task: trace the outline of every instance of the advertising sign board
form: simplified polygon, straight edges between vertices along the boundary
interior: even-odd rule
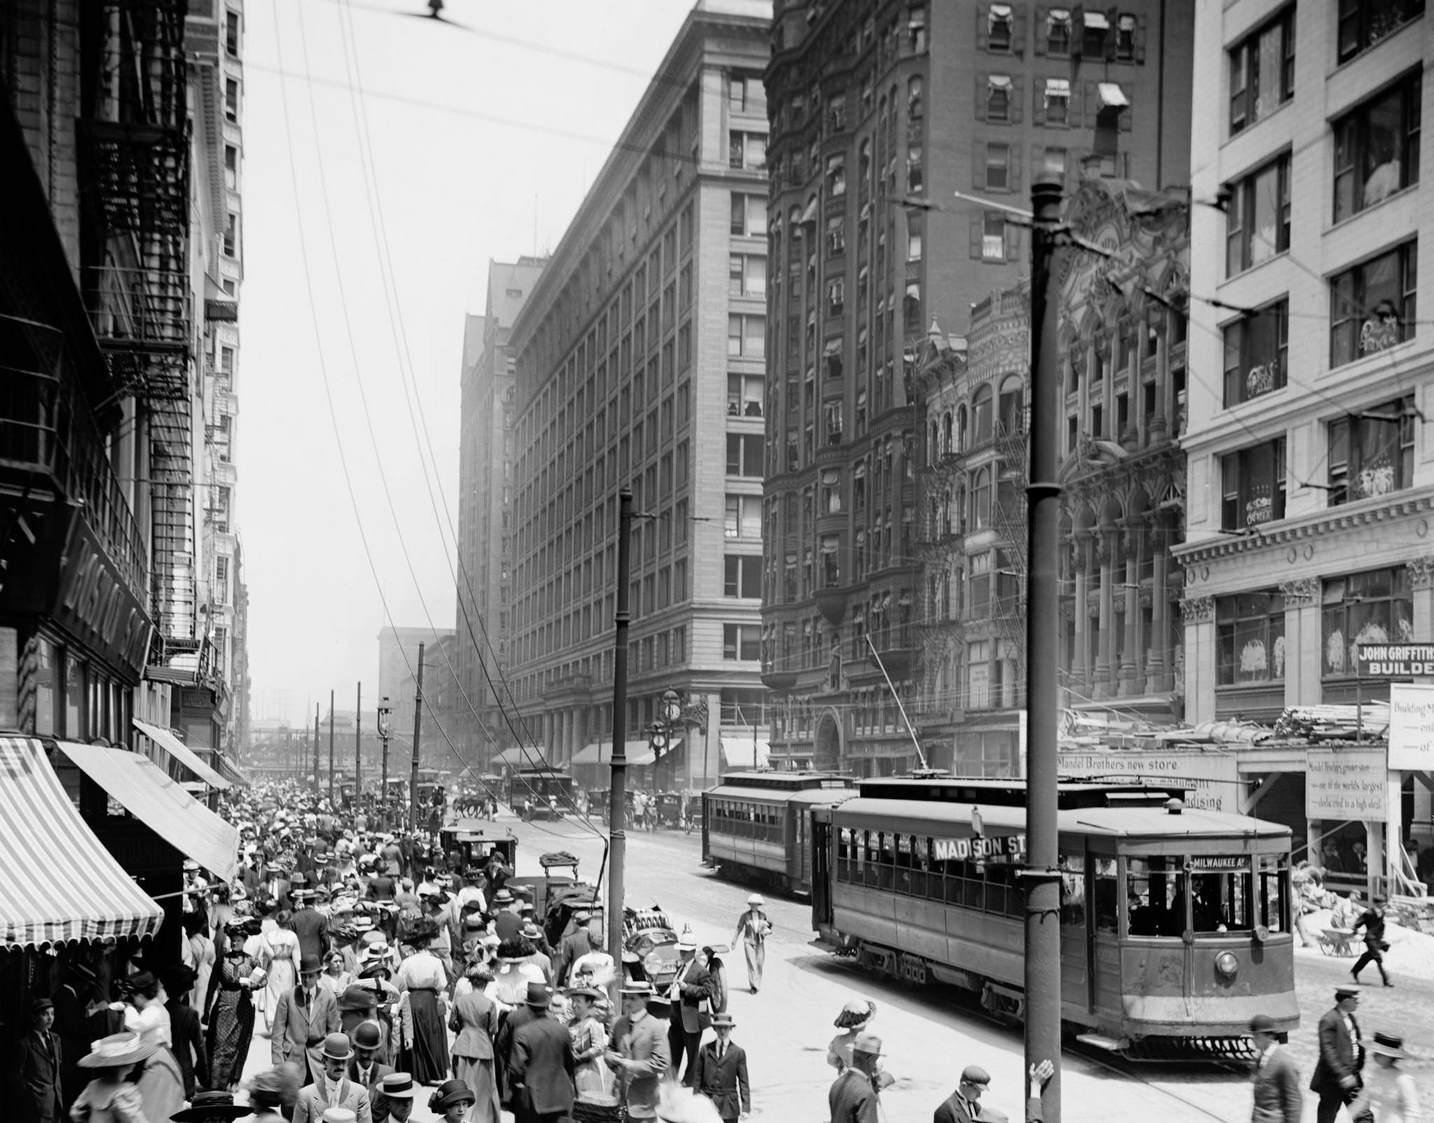
[[[1390,722],[1388,736],[1388,766],[1390,770],[1421,771],[1434,770],[1434,684],[1391,683],[1390,688]]]
[[[1387,814],[1387,763],[1385,749],[1312,747],[1307,750],[1306,791],[1306,818],[1313,820],[1369,821],[1386,819]]]
[[[1241,787],[1236,756],[1232,753],[1179,750],[1152,751],[1064,750],[1057,754],[1061,776],[1128,776],[1133,780],[1140,779],[1181,785],[1188,790],[1187,806],[1195,809],[1241,813]]]

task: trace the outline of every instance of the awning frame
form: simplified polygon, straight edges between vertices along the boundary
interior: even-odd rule
[[[207,764],[190,748],[169,731],[132,717],[133,726],[192,773],[214,789],[221,791],[227,790],[233,786],[229,780]]]

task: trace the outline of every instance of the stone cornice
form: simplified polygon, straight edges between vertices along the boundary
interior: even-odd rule
[[[1240,555],[1259,553],[1271,547],[1283,546],[1345,531],[1427,515],[1434,510],[1434,489],[1424,488],[1394,494],[1319,511],[1312,515],[1279,520],[1270,530],[1252,529],[1248,532],[1221,534],[1172,547],[1172,556],[1187,568],[1192,565]]]

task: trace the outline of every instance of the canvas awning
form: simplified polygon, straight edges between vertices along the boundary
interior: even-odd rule
[[[526,768],[544,768],[551,767],[545,756],[545,750],[541,747],[510,747],[495,755],[492,761],[492,765],[517,769]]]
[[[607,766],[611,764],[612,750],[612,743],[607,741],[590,743],[577,752],[572,759],[572,765]],[[625,740],[626,763],[635,766],[644,766],[654,763],[655,757],[647,740]],[[669,753],[682,745],[682,738],[674,738],[669,745]]]
[[[0,948],[42,947],[80,940],[153,936],[163,921],[163,909],[143,893],[90,829],[67,796],[38,739],[6,736],[0,739],[0,867],[7,879],[0,897]]]
[[[1108,18],[1106,14],[1101,11],[1083,11],[1083,23],[1084,27],[1092,29],[1106,30],[1110,27]]]
[[[1128,107],[1130,103],[1119,83],[1107,82],[1099,82],[1098,87],[1098,97],[1102,107]]]
[[[122,749],[61,741],[59,747],[71,761],[132,815],[175,849],[227,883],[236,874],[239,837],[236,828],[201,803],[146,756]]]
[[[723,762],[728,769],[766,767],[770,756],[770,749],[767,741],[759,738],[754,741],[752,737],[738,733],[730,736],[724,734],[720,739]]]
[[[196,753],[169,731],[134,718],[131,722],[139,731],[181,763],[186,768],[206,783],[218,790],[226,790],[234,785],[198,757]]]

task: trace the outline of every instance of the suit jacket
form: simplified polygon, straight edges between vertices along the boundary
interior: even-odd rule
[[[561,941],[554,960],[555,979],[559,985],[568,985],[569,981],[568,977],[574,964],[584,955],[593,950],[590,934],[585,927],[569,933]]]
[[[327,1099],[325,1083],[310,1084],[300,1089],[291,1123],[320,1123],[324,1112],[330,1107],[347,1107],[355,1113],[357,1123],[372,1123],[371,1106],[367,1089],[345,1077],[339,1083],[337,1101],[332,1103]]]
[[[473,990],[456,996],[452,1003],[451,1023],[456,1027],[456,1037],[450,1050],[453,1056],[481,1060],[492,1060],[494,1056],[494,1037],[498,1031],[499,1020],[496,1004],[483,991]]]
[[[523,1091],[514,1099],[529,1111],[536,1114],[568,1114],[574,1101],[573,1079],[575,1064],[569,1031],[550,1016],[542,1015],[532,1019],[518,1029],[514,1035],[510,1076],[515,1088],[521,1084]]]
[[[634,1024],[627,1015],[620,1016],[614,1025],[611,1041],[614,1047],[630,1064],[619,1071],[623,1088],[623,1101],[632,1116],[650,1118],[654,1116],[659,1094],[659,1082],[669,1069],[670,1057],[666,1023],[648,1013]]]
[[[1256,1068],[1253,1074],[1253,1104],[1252,1123],[1300,1123],[1302,1108],[1302,1095],[1297,1067],[1284,1047],[1276,1045]]]
[[[877,1094],[868,1076],[856,1068],[847,1068],[838,1076],[830,1087],[828,1097],[831,1123],[879,1123]]]
[[[60,1123],[68,1118],[63,1108],[60,1073],[63,1062],[63,1048],[59,1036],[52,1031],[48,1034],[48,1043],[33,1030],[22,1037],[18,1047],[18,1067],[22,1094],[18,1107],[20,1119],[40,1123]]]
[[[694,957],[684,967],[680,967],[674,979],[674,984],[678,989],[680,1000],[672,1002],[670,1018],[674,1025],[680,1024],[685,1033],[699,1033],[709,1027],[711,1022],[710,1013],[701,1007],[702,999],[710,1000],[712,996],[710,976],[706,968],[700,965]]]
[[[181,1072],[186,1099],[192,1098],[196,1087],[209,1087],[208,1056],[204,1039],[201,1031],[198,1013],[186,1003],[172,999],[164,1004],[171,1021],[172,1048]]]
[[[293,912],[291,926],[299,940],[301,957],[313,957],[321,960],[329,948],[330,939],[328,918],[309,905]]]
[[[393,1067],[376,1061],[370,1066],[368,1082],[362,1081],[356,1057],[351,1058],[346,1073],[348,1079],[365,1088],[368,1092],[373,1123],[386,1123],[389,1117],[388,1102],[379,1090],[379,1085],[383,1077],[395,1071]]]
[[[331,989],[322,985],[316,985],[313,1000],[306,1007],[302,1000],[303,991],[301,986],[281,993],[274,1014],[271,1029],[271,1062],[276,1065],[286,1060],[298,1060],[312,1046],[319,1046],[326,1034],[340,1031],[341,1023],[336,997]]]
[[[1310,1084],[1310,1090],[1322,1095],[1332,1095],[1341,1091],[1344,1086],[1342,1082],[1346,1077],[1354,1077],[1357,1082],[1366,1056],[1357,1020],[1351,1014],[1350,1021],[1354,1028],[1353,1038],[1344,1023],[1344,1016],[1337,1007],[1324,1013],[1318,1024],[1319,1055]]]
[[[724,1120],[736,1119],[740,1114],[751,1110],[750,1092],[746,1053],[740,1046],[730,1042],[723,1056],[718,1058],[718,1041],[705,1043],[698,1051],[694,1078],[697,1090],[712,1100]]]

